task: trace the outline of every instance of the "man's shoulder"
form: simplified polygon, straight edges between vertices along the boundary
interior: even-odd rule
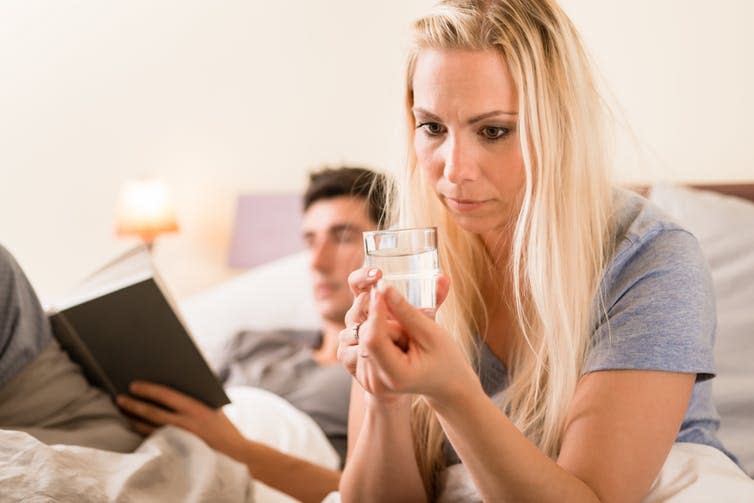
[[[321,339],[321,331],[314,329],[295,329],[281,328],[279,329],[255,330],[241,330],[232,337],[226,347],[225,353],[229,359],[236,359],[262,353],[285,351],[291,351],[296,352],[306,348],[312,348],[317,346]]]
[[[235,334],[234,340],[248,340],[266,343],[305,345],[312,347],[317,346],[321,340],[322,332],[318,329],[305,329],[279,328],[278,329],[256,330],[252,329],[248,330],[242,330]]]

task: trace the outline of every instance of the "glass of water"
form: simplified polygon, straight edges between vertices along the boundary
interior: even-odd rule
[[[372,231],[363,233],[366,261],[366,266],[378,268],[382,271],[382,277],[377,286],[381,290],[390,285],[404,295],[411,305],[434,314],[436,306],[436,284],[439,271],[437,248],[437,231],[435,227],[427,228],[415,228]]]

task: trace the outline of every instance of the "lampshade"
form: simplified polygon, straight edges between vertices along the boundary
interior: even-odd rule
[[[121,236],[130,235],[138,235],[146,244],[151,244],[157,235],[168,232],[174,232],[178,230],[178,226],[173,206],[166,188],[160,181],[152,179],[126,181],[122,187],[119,195],[116,213],[116,233]]]
[[[231,267],[243,268],[252,267],[301,250],[304,248],[300,233],[302,220],[301,207],[301,196],[297,194],[277,194],[273,195],[245,194],[238,197],[235,219],[231,239],[228,262]]]

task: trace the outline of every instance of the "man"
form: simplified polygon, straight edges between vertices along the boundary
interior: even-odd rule
[[[346,167],[338,169],[326,169],[311,175],[309,186],[304,195],[304,213],[302,233],[310,254],[310,270],[314,301],[322,322],[318,331],[302,331],[244,332],[237,334],[227,349],[225,363],[218,372],[226,385],[249,385],[264,388],[282,397],[313,418],[322,429],[341,457],[345,458],[350,377],[337,360],[338,335],[345,328],[344,315],[354,301],[347,280],[350,273],[362,266],[364,259],[362,232],[376,229],[383,216],[385,192],[384,177],[366,169]]]
[[[385,178],[362,168],[342,168],[313,174],[305,196],[303,234],[310,251],[310,265],[315,301],[323,323],[318,331],[302,331],[242,332],[236,335],[226,354],[227,361],[219,373],[226,384],[243,384],[259,387],[278,394],[316,421],[340,455],[345,459],[350,376],[336,360],[339,333],[345,329],[344,316],[353,301],[347,281],[349,274],[363,264],[362,232],[376,228],[382,216],[385,191]],[[118,397],[118,405],[139,419],[132,424],[145,435],[154,430],[155,425],[172,424],[193,432],[213,448],[245,464],[254,478],[299,500],[319,502],[338,487],[340,472],[330,470],[244,437],[222,412],[210,409],[201,403],[166,387],[148,383],[133,383],[129,391],[141,400],[125,396]]]
[[[385,187],[384,176],[359,168],[327,169],[313,175],[304,198],[304,238],[309,246],[315,302],[322,317],[321,331],[309,333],[278,332],[260,334],[242,333],[235,338],[233,346],[239,353],[230,353],[221,374],[228,384],[246,383],[277,392],[316,421],[344,458],[350,378],[335,358],[339,332],[344,329],[343,318],[352,301],[347,281],[348,274],[363,263],[361,232],[376,227],[382,216]],[[132,430],[104,392],[88,384],[77,366],[71,362],[52,337],[49,324],[33,291],[18,265],[4,248],[0,247],[0,428],[26,431],[44,442],[86,446],[123,452],[133,451],[143,439]],[[337,487],[338,474],[284,454],[256,442],[248,441],[246,450],[234,457],[248,465],[252,476],[301,500],[321,500],[323,495]],[[193,418],[211,415],[224,432],[233,431],[229,423],[223,430],[224,415],[198,403],[189,404],[196,413]],[[150,419],[144,408],[146,404],[120,397],[117,404],[137,415]],[[151,419],[154,425],[172,422],[153,418],[174,417],[180,407],[172,407],[173,414],[161,408]],[[165,404],[164,393],[176,393],[162,387],[152,401]],[[136,429],[144,434],[152,430],[151,426],[135,421]],[[211,428],[195,431],[211,445],[216,445],[204,436]]]

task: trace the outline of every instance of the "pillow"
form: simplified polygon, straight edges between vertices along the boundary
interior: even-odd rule
[[[237,386],[226,389],[232,402],[223,408],[225,414],[247,438],[263,443],[280,451],[332,470],[339,470],[340,462],[339,456],[330,443],[324,433],[311,417],[295,408],[284,399],[270,392],[257,388],[242,386]],[[270,503],[292,503],[296,500],[273,488],[255,480],[254,487],[256,501]]]
[[[652,188],[650,199],[683,226],[695,235],[710,266],[717,305],[717,330],[715,353],[717,376],[713,381],[713,396],[721,418],[719,437],[726,447],[733,452],[750,475],[754,474],[754,268],[754,204],[742,199],[711,192],[673,186],[659,185]]]
[[[256,267],[215,287],[188,298],[179,304],[179,308],[194,338],[213,369],[217,372],[224,346],[235,333],[242,330],[264,330],[284,328],[297,329],[316,329],[319,325],[319,319],[313,299],[308,264],[308,252],[304,251]]]

